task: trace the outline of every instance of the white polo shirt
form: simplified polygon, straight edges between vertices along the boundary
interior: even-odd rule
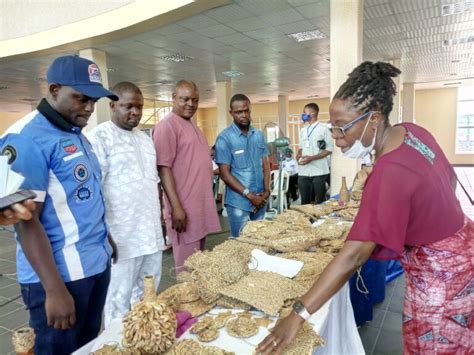
[[[333,140],[330,132],[326,124],[317,121],[311,125],[307,124],[300,129],[300,148],[303,156],[313,156],[318,154],[325,150],[332,152],[333,150]],[[299,176],[319,176],[329,174],[330,170],[330,166],[327,158],[324,158],[313,161],[308,164],[298,166],[298,170]],[[318,145],[318,141],[323,141],[327,144],[325,149],[320,149]]]

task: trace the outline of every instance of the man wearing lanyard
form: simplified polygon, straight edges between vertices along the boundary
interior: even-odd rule
[[[48,93],[35,110],[10,127],[0,139],[0,149],[3,155],[7,155],[13,170],[26,178],[20,188],[33,190],[36,195],[32,218],[20,222],[16,225],[17,251],[17,275],[24,303],[30,314],[29,322],[36,334],[34,353],[48,355],[69,354],[95,338],[100,330],[102,313],[110,277],[110,260],[114,247],[105,220],[105,208],[101,185],[101,169],[91,145],[82,132],[94,110],[95,102],[104,96],[116,101],[118,97],[103,87],[98,66],[89,60],[74,56],[64,56],[56,59],[47,70]]]
[[[333,143],[330,132],[326,125],[322,124],[318,120],[319,106],[315,103],[309,103],[304,108],[302,119],[305,124],[300,131],[300,148],[297,155],[299,177],[298,178],[298,183],[301,199],[301,204],[318,203],[323,203],[326,199],[326,188],[325,183],[330,171],[327,157],[332,153],[333,147]]]

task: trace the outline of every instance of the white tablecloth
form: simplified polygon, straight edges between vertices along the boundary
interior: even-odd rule
[[[365,354],[364,350],[355,322],[349,295],[349,288],[348,283],[337,293],[317,312],[309,319],[309,323],[312,325],[314,330],[326,340],[326,346],[316,348],[313,354],[319,355],[328,354]],[[228,351],[232,351],[238,354],[251,354],[258,343],[265,338],[268,333],[267,329],[260,327],[259,333],[252,337],[244,339],[236,338],[228,335],[225,329],[221,329],[219,337],[215,340],[203,345],[217,346]],[[100,348],[104,344],[116,343],[120,344],[122,339],[122,324],[120,320],[114,320],[109,327],[97,338],[80,349],[75,352],[74,355],[88,355],[90,352]],[[195,335],[189,333],[189,331],[182,335],[180,339],[190,338],[191,339],[196,339]],[[215,314],[226,310],[219,308],[215,308],[208,313]],[[261,315],[258,311],[255,315]]]

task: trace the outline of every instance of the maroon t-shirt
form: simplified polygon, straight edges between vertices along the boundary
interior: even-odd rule
[[[464,215],[455,194],[455,187],[456,176],[454,170],[432,135],[423,128],[413,124],[403,123],[406,133],[404,141],[398,148],[382,156],[375,165],[366,182],[359,212],[348,236],[347,240],[372,241],[378,244],[372,256],[377,259],[392,259],[400,257],[406,246],[421,246],[441,240],[454,234],[464,225]]]

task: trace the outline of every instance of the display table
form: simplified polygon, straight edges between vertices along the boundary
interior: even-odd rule
[[[356,326],[352,310],[349,294],[349,287],[347,283],[341,290],[337,293],[317,312],[309,319],[309,323],[312,325],[314,330],[326,340],[326,346],[316,348],[313,354],[321,355],[324,354],[365,354],[363,346]],[[237,354],[251,354],[260,341],[262,341],[269,333],[267,329],[260,326],[259,333],[252,337],[244,339],[233,337],[227,334],[226,329],[221,329],[219,337],[214,341],[207,343],[202,343],[203,345],[216,346],[225,350],[234,352]],[[121,320],[114,320],[108,328],[94,340],[72,354],[79,355],[87,355],[98,349],[105,344],[117,343],[121,345],[122,337],[122,324]],[[197,340],[196,336],[187,332],[178,339],[179,340],[188,338]],[[215,315],[228,309],[214,308],[208,314]],[[254,312],[256,316],[262,316],[262,312]],[[235,310],[232,312],[239,312],[242,310]]]

